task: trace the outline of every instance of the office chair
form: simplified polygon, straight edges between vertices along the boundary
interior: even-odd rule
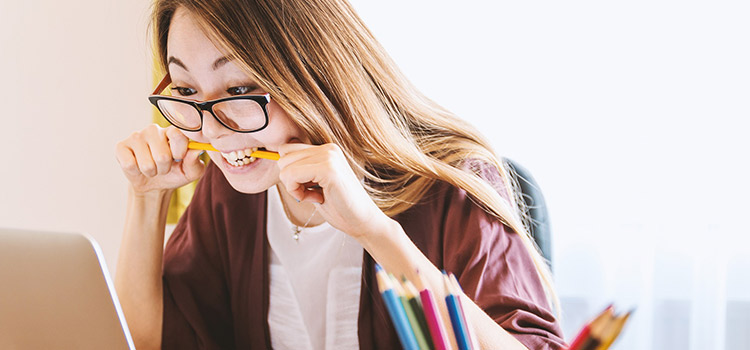
[[[552,270],[551,259],[552,261],[551,248],[551,236],[549,218],[545,201],[541,190],[533,177],[528,170],[516,162],[508,158],[502,159],[508,170],[512,181],[516,183],[524,203],[519,203],[519,209],[526,214],[528,219],[527,226],[531,235]]]

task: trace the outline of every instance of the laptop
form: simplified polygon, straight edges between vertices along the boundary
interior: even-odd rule
[[[50,349],[134,349],[132,340],[99,246],[92,238],[79,234],[43,232],[0,228],[0,350]]]

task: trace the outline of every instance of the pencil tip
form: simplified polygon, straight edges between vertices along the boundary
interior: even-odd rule
[[[453,287],[451,282],[446,273],[444,276],[443,274],[443,282],[445,290],[448,294],[453,294]]]

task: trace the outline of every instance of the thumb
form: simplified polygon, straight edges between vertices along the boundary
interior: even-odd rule
[[[202,175],[205,170],[205,165],[201,159],[200,161],[200,155],[206,152],[204,151],[191,149],[187,151],[187,153],[181,164],[183,172],[188,180],[193,181],[197,179]]]

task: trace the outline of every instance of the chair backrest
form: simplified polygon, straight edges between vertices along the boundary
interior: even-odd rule
[[[503,158],[512,178],[511,180],[517,183],[524,203],[519,203],[520,210],[524,211],[528,219],[528,228],[532,237],[539,248],[542,254],[547,261],[551,270],[552,267],[551,262],[552,258],[551,251],[551,233],[548,212],[542,191],[529,171],[518,163],[508,158]]]

